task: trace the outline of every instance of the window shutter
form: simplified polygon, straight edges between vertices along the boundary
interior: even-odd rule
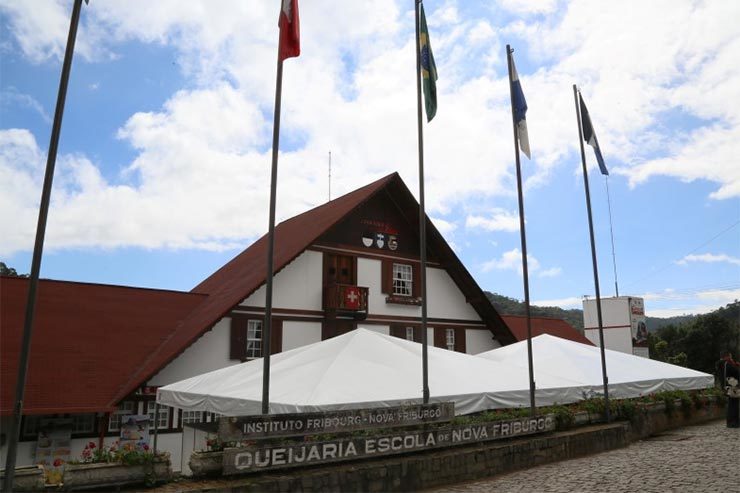
[[[455,328],[455,350],[462,353],[466,353],[466,328]]]
[[[446,348],[446,336],[444,328],[434,327],[434,346],[441,348]]]
[[[422,342],[422,328],[420,327],[414,327],[414,341],[420,343]]]
[[[283,320],[274,320],[273,318],[271,326],[271,354],[275,354],[282,351]]]
[[[381,292],[388,295],[392,295],[393,293],[392,284],[393,270],[393,261],[391,260],[383,259],[381,267]]]
[[[412,296],[417,298],[421,297],[421,263],[417,264],[412,264]]]
[[[400,338],[405,339],[405,327],[403,327],[399,325],[394,325],[390,327],[390,335],[395,337],[399,337]]]
[[[230,352],[230,359],[244,361],[246,358],[246,349],[247,329],[248,319],[242,315],[235,315],[237,314],[231,316]]]

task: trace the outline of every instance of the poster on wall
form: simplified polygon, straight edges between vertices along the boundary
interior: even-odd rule
[[[649,357],[648,350],[648,334],[644,309],[644,300],[641,298],[630,298],[630,316],[632,340],[633,354],[637,356]]]
[[[122,417],[120,433],[120,440],[121,448],[127,447],[144,450],[149,448],[149,415],[126,415]]]
[[[62,482],[64,467],[66,463],[70,460],[71,450],[71,443],[72,423],[72,419],[46,419],[40,421],[36,447],[35,463],[44,467],[45,484],[50,485],[56,485]]]

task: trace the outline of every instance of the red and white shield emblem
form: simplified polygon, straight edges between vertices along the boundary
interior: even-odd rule
[[[345,287],[344,296],[344,302],[345,308],[350,309],[356,310],[360,308],[360,302],[361,296],[358,288],[353,286]]]

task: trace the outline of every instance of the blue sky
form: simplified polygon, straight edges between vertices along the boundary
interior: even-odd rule
[[[658,316],[705,312],[740,298],[740,27],[740,3],[731,0],[631,2],[506,0],[495,2],[425,0],[425,8],[439,77],[437,117],[424,128],[427,211],[482,288],[522,300],[521,260],[505,46],[511,43],[527,102],[532,161],[522,158],[532,302],[576,308],[594,290],[572,85],[581,87],[608,167],[619,294],[645,297],[647,315]],[[279,0],[188,1],[94,0],[83,7],[59,150],[42,270],[46,278],[188,290],[266,232]],[[284,219],[328,200],[328,154],[332,152],[332,198],[397,170],[414,193],[418,193],[413,1],[375,0],[348,2],[316,0],[300,3],[302,56],[285,62],[277,218]],[[0,0],[0,212],[3,218],[0,260],[22,272],[29,272],[43,175],[72,1],[23,2]],[[587,150],[602,296],[615,295],[605,178],[599,174],[591,148]]]

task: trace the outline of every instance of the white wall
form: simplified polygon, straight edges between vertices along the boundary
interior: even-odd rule
[[[363,325],[359,322],[357,328],[363,328],[375,332],[386,335],[390,335],[390,327],[383,325],[369,325],[371,324]]]
[[[604,329],[604,344],[605,348],[630,354],[633,354],[632,347],[631,327],[625,327]],[[600,347],[599,329],[585,329],[584,334],[592,343],[598,347]]]
[[[273,287],[273,308],[286,308],[308,310],[322,310],[322,295],[321,288],[323,280],[322,274],[323,262],[323,253],[314,251],[305,251],[292,262],[275,275]],[[265,287],[264,285],[242,302],[240,305],[265,307]]]
[[[467,303],[464,296],[457,286],[444,269],[427,267],[427,277],[428,317],[433,318],[461,319],[479,321],[480,317],[471,305]],[[374,259],[358,258],[358,286],[369,287],[369,313],[377,315],[390,315],[416,317],[421,317],[421,306],[394,304],[385,302],[387,295],[381,292],[381,260]]]
[[[629,297],[621,297],[617,298],[601,298],[602,324],[605,327],[630,326],[631,321],[630,316]],[[598,328],[598,317],[596,299],[583,300],[583,307],[584,327],[589,328]]]
[[[321,322],[309,322],[283,321],[282,348],[282,352],[311,344],[321,341],[321,337],[322,329]]]
[[[190,377],[239,363],[239,361],[229,359],[230,341],[230,318],[224,318],[217,323],[212,330],[206,333],[174,360],[148,381],[148,385],[158,386],[165,385]]]
[[[439,318],[472,320],[479,321],[481,318],[471,305],[467,302],[463,294],[449,275],[446,270],[437,268],[426,268],[427,278],[428,316],[432,318]]]
[[[494,339],[493,340],[493,335],[489,329],[466,329],[465,338],[466,336],[466,352],[469,354],[476,354],[491,350],[502,346],[500,342]]]

